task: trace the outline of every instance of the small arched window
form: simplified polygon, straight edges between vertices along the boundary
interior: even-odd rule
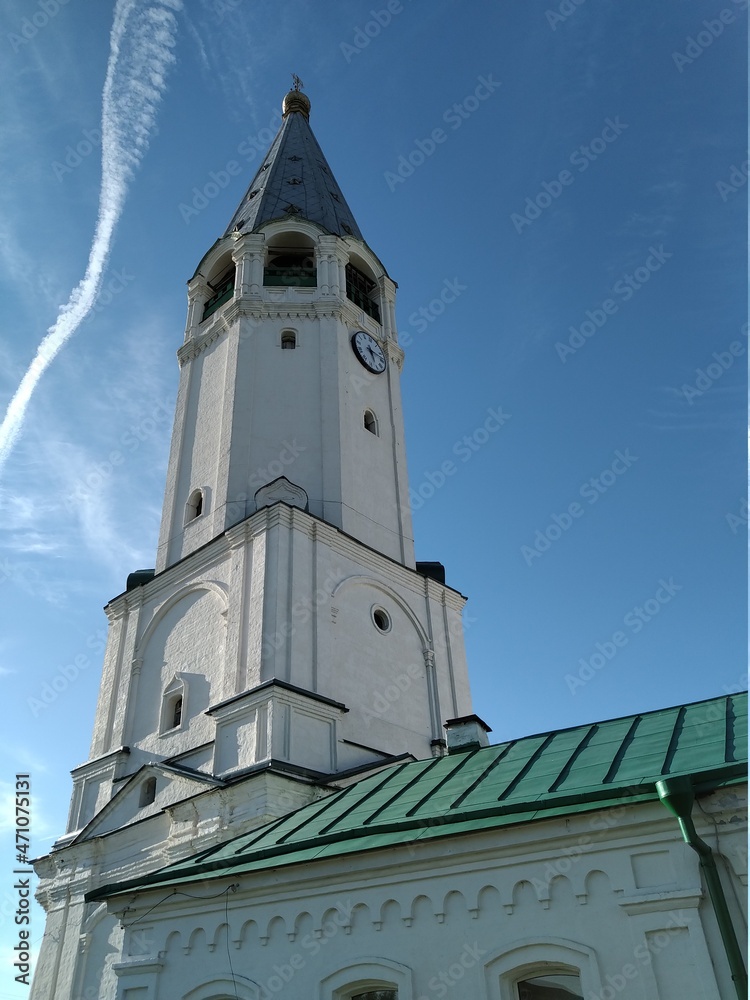
[[[284,331],[281,336],[281,350],[293,350],[297,347],[296,335],[293,331]]]
[[[156,795],[156,777],[150,777],[145,780],[141,786],[140,791],[139,807],[144,807],[153,803]]]
[[[182,675],[176,674],[164,691],[162,698],[160,729],[162,735],[172,733],[176,730],[181,729],[186,716],[188,690]]]
[[[378,424],[377,419],[373,411],[367,408],[364,413],[363,423],[364,429],[378,437]]]
[[[186,504],[185,513],[185,524],[186,524],[198,517],[203,513],[203,492],[200,488],[192,491]]]

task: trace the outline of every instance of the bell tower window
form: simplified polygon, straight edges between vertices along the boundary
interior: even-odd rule
[[[295,350],[297,345],[296,340],[296,334],[291,331],[284,331],[281,336],[281,350]]]
[[[376,436],[378,436],[378,424],[377,419],[373,411],[367,408],[364,413],[363,423],[364,429]]]
[[[381,322],[379,305],[372,299],[372,293],[376,288],[376,284],[362,272],[349,262],[345,267],[346,285],[346,296],[363,310],[366,314],[380,323]]]
[[[264,270],[264,285],[272,287],[282,286],[313,287],[317,286],[317,275],[313,248],[304,247],[280,246],[282,247],[269,247],[267,264]]]
[[[233,297],[235,280],[235,266],[231,265],[229,268],[222,271],[216,279],[208,282],[209,287],[213,293],[204,306],[202,317],[202,322],[229,300]]]

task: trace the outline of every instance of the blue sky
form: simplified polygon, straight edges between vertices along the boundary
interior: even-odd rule
[[[64,828],[71,785],[66,772],[87,758],[106,624],[102,608],[134,569],[153,566],[185,314],[185,281],[230,219],[279,123],[278,107],[295,71],[312,101],[311,123],[366,238],[399,284],[398,319],[407,356],[402,385],[418,559],[444,561],[448,583],[469,596],[466,637],[476,708],[498,740],[719,695],[745,687],[746,357],[744,233],[747,187],[744,92],[747,2],[699,2],[461,3],[457,0],[259,4],[244,0],[195,0],[175,16],[173,63],[164,63],[140,164],[120,186],[121,207],[95,308],[42,374],[0,474],[0,591],[3,601],[0,673],[5,705],[0,782],[10,828],[12,776],[30,770],[34,789],[34,854],[44,854]],[[3,413],[59,310],[84,275],[97,224],[102,168],[100,131],[114,4],[46,3],[12,0],[0,12],[2,122],[0,392]],[[5,970],[12,935],[5,900],[0,925],[4,951],[0,998],[27,995]],[[32,939],[44,929],[37,912]]]

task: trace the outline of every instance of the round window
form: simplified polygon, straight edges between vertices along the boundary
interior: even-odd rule
[[[381,632],[385,633],[391,630],[391,620],[389,615],[383,608],[375,607],[372,611],[372,618],[375,625]]]

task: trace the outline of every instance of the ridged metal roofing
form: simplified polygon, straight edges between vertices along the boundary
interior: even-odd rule
[[[655,782],[668,775],[690,775],[698,792],[742,779],[747,773],[747,693],[522,738],[495,746],[423,761],[404,763],[371,776],[261,828],[133,882],[104,887],[87,897],[93,899],[153,885],[174,885],[200,878],[237,875],[250,871],[393,846],[606,807],[626,798],[630,801],[656,800]]]
[[[237,229],[249,233],[269,221],[295,215],[320,225],[328,232],[342,237],[351,236],[363,241],[362,234],[313,134],[306,115],[299,111],[289,111],[265,158],[227,228],[225,236]]]

